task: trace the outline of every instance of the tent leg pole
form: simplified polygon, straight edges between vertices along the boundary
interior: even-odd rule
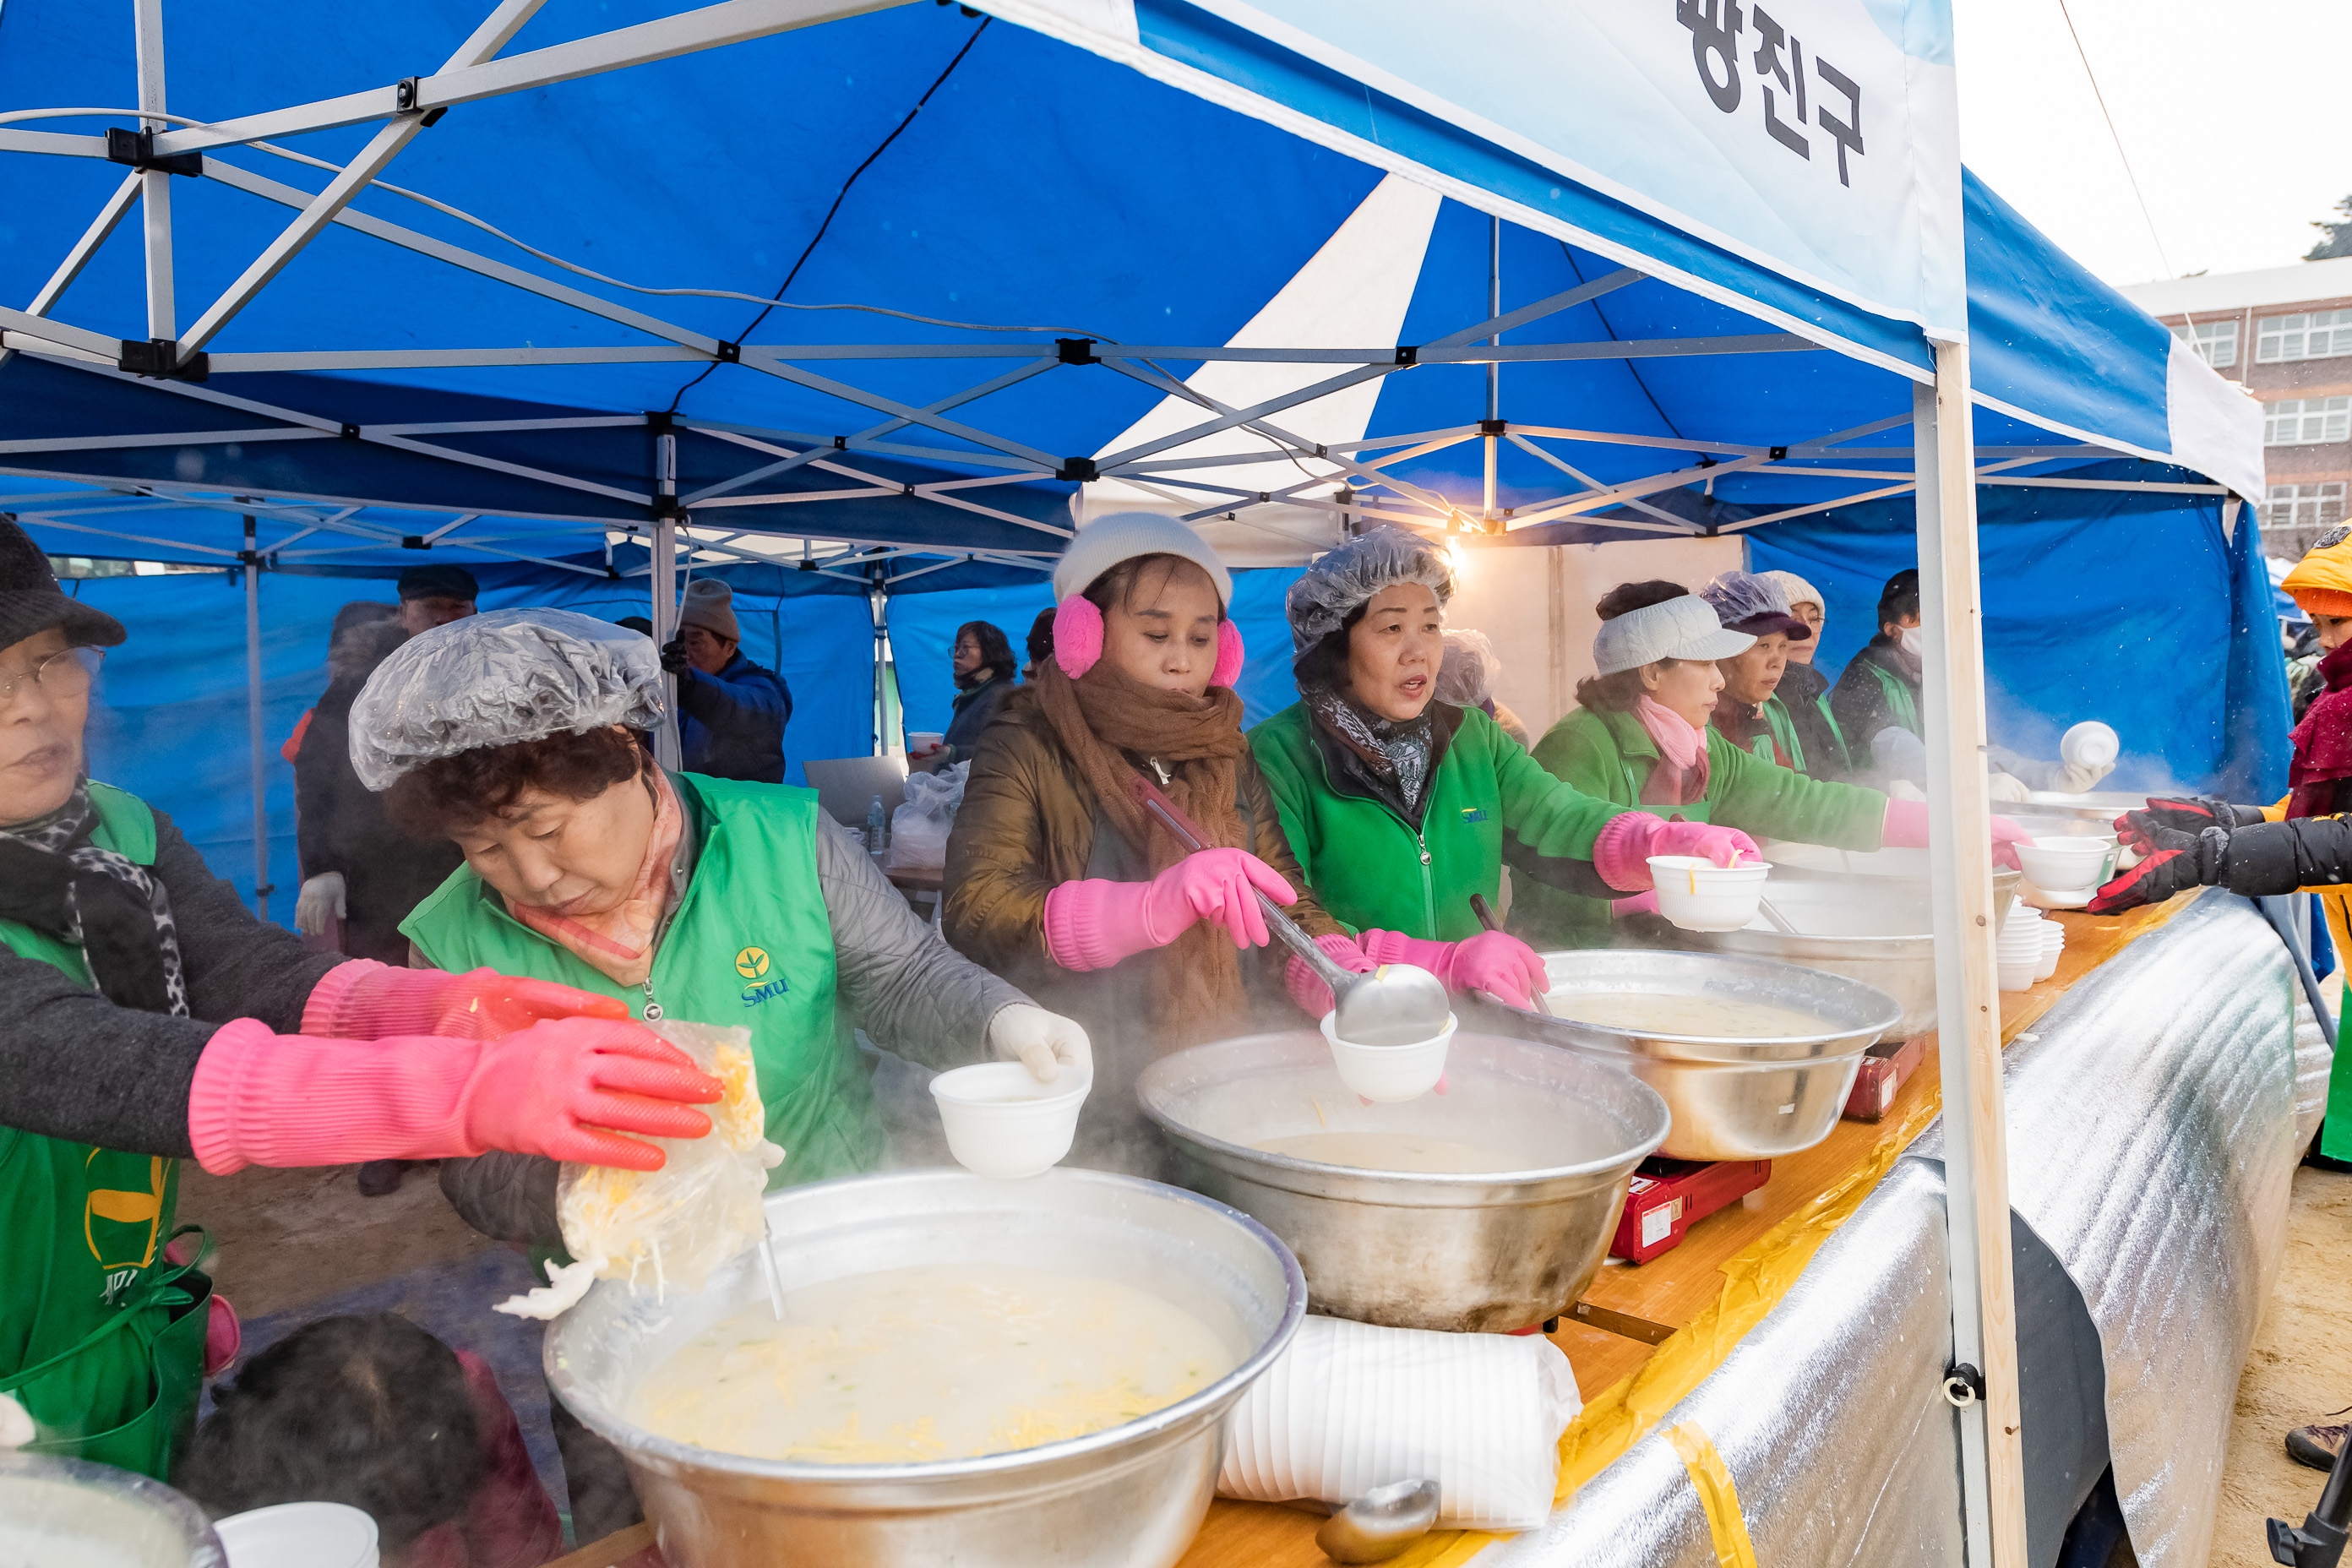
[[[245,603],[250,784],[253,812],[255,883],[255,906],[257,918],[268,921],[269,910],[268,832],[261,640],[256,519],[248,515],[243,519],[243,581]]]
[[[887,659],[887,592],[877,584],[869,589],[869,607],[873,622],[872,694],[873,755],[887,755],[889,749],[886,730],[887,705],[885,687]]]
[[[1914,387],[1918,542],[1923,620],[1927,631],[1924,677],[1940,1072],[1945,1121],[1948,1259],[1955,1361],[1981,1372],[1985,1396],[1959,1409],[1963,1519],[1968,1568],[2024,1568],[2027,1557],[1999,993],[1996,974],[1981,626],[1968,361],[1965,344],[1936,343],[1936,385]]]
[[[665,517],[655,521],[651,532],[650,616],[656,647],[665,647],[677,636],[678,609],[676,584],[676,519]],[[656,761],[662,768],[674,772],[682,767],[676,677],[664,677],[665,717],[654,738]]]
[[[1497,519],[1497,470],[1499,437],[1491,431],[1484,437],[1483,519],[1491,528]],[[1490,319],[1501,316],[1501,258],[1502,220],[1498,217],[1490,219],[1488,310]],[[1490,362],[1486,367],[1486,420],[1499,421],[1499,362]],[[1490,345],[1500,345],[1499,331],[1490,338]]]

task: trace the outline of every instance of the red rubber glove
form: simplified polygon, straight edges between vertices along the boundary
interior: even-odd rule
[[[370,1042],[277,1035],[255,1019],[236,1019],[216,1032],[199,1058],[190,1090],[189,1122],[193,1149],[207,1171],[225,1175],[251,1163],[284,1167],[470,1156],[496,1149],[635,1170],[660,1169],[663,1152],[623,1134],[693,1139],[709,1131],[709,1119],[689,1106],[719,1100],[724,1089],[682,1052],[634,1021],[570,1018],[543,1021],[493,1041],[414,1035]]]
[[[1280,875],[1253,854],[1229,847],[1193,852],[1145,884],[1091,879],[1064,882],[1047,893],[1043,922],[1049,953],[1063,968],[1081,971],[1106,968],[1136,952],[1166,945],[1203,918],[1223,925],[1238,948],[1266,945],[1271,936],[1251,889],[1263,889],[1278,906],[1295,903],[1298,895]]]
[[[572,1016],[625,1019],[631,1016],[623,1001],[551,982],[509,976],[486,967],[454,974],[439,971],[401,968],[362,960],[338,965],[321,979],[306,1000],[301,1032],[310,1037],[374,1039],[401,1035],[432,1034],[475,1039],[494,1038],[545,1020]]]

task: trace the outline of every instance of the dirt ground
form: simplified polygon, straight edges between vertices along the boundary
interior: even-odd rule
[[[2272,1562],[2265,1542],[2264,1519],[2274,1516],[2299,1524],[2317,1498],[2325,1477],[2287,1458],[2283,1445],[2285,1432],[2352,1403],[2352,1176],[2304,1167],[2294,1179],[2286,1251],[2280,1277],[2242,1375],[2233,1415],[2210,1564],[2215,1568],[2262,1568]]]
[[[459,1221],[439,1191],[435,1165],[412,1166],[398,1193],[370,1200],[358,1194],[355,1166],[290,1170],[247,1169],[229,1177],[211,1177],[192,1161],[181,1165],[180,1218],[206,1227],[219,1247],[210,1267],[217,1289],[247,1319],[266,1316],[417,1270],[467,1260],[497,1246]]]

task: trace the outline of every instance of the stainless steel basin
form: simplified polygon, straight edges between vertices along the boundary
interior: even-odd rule
[[[1288,1343],[1307,1306],[1297,1262],[1265,1226],[1196,1194],[1131,1176],[1063,1168],[1026,1181],[993,1182],[957,1171],[920,1170],[787,1188],[766,1199],[778,1262],[788,1288],[914,1264],[1016,1263],[1119,1281],[1151,1291],[1200,1318],[1233,1349],[1238,1367],[1197,1394],[1135,1421],[1076,1439],[984,1458],[919,1463],[841,1465],[748,1458],[686,1445],[643,1431],[628,1414],[642,1381],[693,1334],[767,1298],[756,1252],[726,1266],[694,1297],[632,1295],[625,1281],[603,1281],[547,1335],[544,1360],[552,1390],[589,1427],[619,1446],[670,1568],[1088,1568],[1100,1563],[1166,1568],[1183,1554],[1214,1495],[1226,1412]]]
[[[1902,1015],[1882,1037],[1896,1041],[1937,1027],[1935,953],[1930,898],[1926,883],[1880,877],[1787,876],[1776,868],[1767,896],[1800,934],[1782,933],[1759,916],[1748,927],[1727,932],[1674,931],[1676,942],[1690,949],[1779,961],[1856,980],[1895,999]],[[2003,921],[2020,873],[2006,869],[1996,876],[1996,921]]]
[[[1924,891],[1929,885],[1928,853],[1922,848],[1890,848],[1868,852],[1843,850],[1831,847],[1776,840],[1765,851],[1774,868],[1766,893],[1779,906],[1780,888],[1792,882],[1861,879],[1913,883]],[[1993,871],[1995,910],[2004,912],[2022,877],[2018,868],[1995,866]],[[2051,832],[2063,831],[2053,817]]]
[[[188,1497],[148,1478],[94,1462],[0,1450],[0,1564],[110,1565],[121,1568],[224,1568],[226,1560],[221,1543],[203,1510]]]
[[[1465,1023],[1565,1047],[1595,1062],[1629,1070],[1664,1098],[1673,1123],[1658,1152],[1675,1159],[1753,1161],[1779,1158],[1818,1144],[1835,1126],[1865,1049],[1898,1024],[1903,1011],[1892,996],[1870,984],[1817,969],[1725,954],[1605,948],[1546,953],[1552,999],[1573,992],[1666,993],[1761,1003],[1820,1018],[1820,1031],[1761,1040],[1637,1033],[1541,1015],[1479,995],[1463,1001]]]
[[[1140,1104],[1181,1155],[1185,1183],[1261,1220],[1297,1253],[1317,1311],[1390,1326],[1465,1331],[1518,1329],[1559,1314],[1582,1292],[1605,1257],[1634,1168],[1667,1134],[1665,1103],[1629,1074],[1541,1045],[1465,1031],[1454,1035],[1447,1061],[1447,1092],[1401,1104],[1366,1104],[1341,1084],[1321,1036],[1303,1030],[1250,1037],[1180,1051],[1151,1065],[1138,1083]],[[1496,1170],[1475,1174],[1414,1174],[1320,1163],[1260,1150],[1268,1140],[1320,1131],[1423,1134],[1494,1151]]]

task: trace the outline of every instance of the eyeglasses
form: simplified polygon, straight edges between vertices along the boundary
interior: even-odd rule
[[[70,647],[47,657],[27,671],[0,678],[0,710],[12,702],[21,684],[28,679],[37,683],[44,694],[53,700],[70,700],[87,694],[103,661],[104,649],[91,647]]]

